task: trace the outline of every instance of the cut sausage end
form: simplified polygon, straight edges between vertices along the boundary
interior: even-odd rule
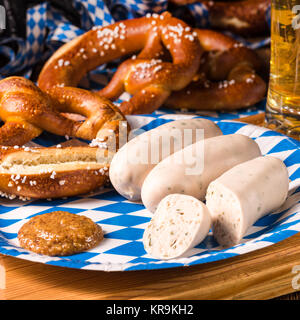
[[[211,217],[207,208],[202,202],[191,196],[179,194],[171,194],[164,198],[160,203],[152,219],[144,232],[143,241],[145,249],[152,257],[159,259],[169,259],[181,257],[190,249],[202,242],[207,235],[211,225]]]
[[[269,156],[263,156],[245,162],[235,166],[210,183],[207,191],[206,200],[206,204],[212,216],[213,234],[219,244],[226,247],[235,245],[241,242],[247,231],[257,220],[282,206],[286,199],[289,187],[288,172],[284,163],[279,159]]]
[[[206,197],[207,201],[207,205],[212,216],[212,223],[213,233],[214,237],[221,246],[228,247],[238,244],[242,238],[242,234],[243,218],[241,206],[239,201],[236,195],[232,191],[216,182],[212,182],[209,186]]]

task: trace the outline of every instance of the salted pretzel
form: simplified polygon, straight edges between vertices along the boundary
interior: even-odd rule
[[[224,30],[228,30],[247,37],[252,36],[264,35],[268,33],[269,29],[266,17],[267,8],[271,5],[271,0],[252,0],[230,1],[189,0],[168,0],[177,5],[183,5],[200,2],[206,7],[210,24],[212,28]]]
[[[137,58],[128,60],[120,68],[109,85],[99,92],[100,95],[113,100],[126,91],[134,96],[129,101],[123,102],[120,106],[120,110],[125,114],[150,113],[159,108],[172,92],[186,87],[195,75],[199,67],[202,50],[197,37],[190,27],[182,21],[173,17],[170,13],[166,12],[160,15],[155,14],[140,18],[128,20],[103,27],[96,27],[61,47],[47,62],[39,75],[38,84],[40,88],[56,99],[57,89],[61,87],[65,90],[72,90],[69,101],[77,99],[77,86],[80,80],[86,73],[100,65],[127,55],[138,54]],[[157,58],[165,47],[170,54],[172,62],[163,61]]]
[[[97,137],[102,137],[103,141],[108,138],[109,132],[116,132],[117,137],[118,131],[119,121],[125,121],[124,117],[117,107],[112,104],[109,100],[105,99],[94,93],[81,89],[56,87],[54,91],[50,90],[48,94],[44,92],[31,81],[21,77],[10,77],[0,81],[0,117],[4,124],[0,129],[0,145],[10,146],[19,145],[23,145],[39,135],[45,130],[54,134],[91,140]],[[64,115],[69,114],[79,114],[85,116],[85,121],[81,122],[70,119]]]
[[[202,57],[201,65],[195,78],[187,87],[182,90],[175,92],[165,101],[164,105],[171,108],[176,109],[217,110],[234,110],[252,105],[258,102],[264,98],[266,91],[266,82],[255,72],[260,70],[262,64],[260,59],[254,51],[243,46],[237,41],[227,36],[211,30],[195,29],[198,35],[199,40],[206,53]]]
[[[12,199],[19,197],[23,200],[34,199],[43,199],[73,196],[90,192],[97,188],[102,187],[109,181],[108,174],[110,162],[112,155],[107,149],[101,149],[96,147],[84,146],[78,146],[74,147],[23,148],[5,147],[0,147],[0,196]]]

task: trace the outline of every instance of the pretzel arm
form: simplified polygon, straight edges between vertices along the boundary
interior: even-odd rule
[[[185,109],[183,108],[199,110],[235,110],[241,108],[250,106],[260,101],[264,97],[266,90],[266,84],[251,68],[244,66],[238,66],[230,72],[228,80],[217,82],[213,82],[207,81],[203,83],[194,83],[190,85],[183,90],[174,93],[169,97],[165,103],[165,106],[174,109]]]
[[[138,54],[137,58],[140,59],[146,59],[157,58],[161,56],[165,53],[165,50],[158,35],[154,29],[154,32],[150,34],[146,44],[142,51]]]
[[[30,141],[30,133],[26,139],[28,128],[31,130],[34,128],[44,129],[54,134],[72,136],[76,130],[77,123],[66,118],[53,108],[52,103],[48,95],[37,87],[29,80],[19,77],[9,77],[1,81],[0,86],[1,87],[9,86],[11,88],[2,95],[0,102],[0,117],[5,123],[12,121],[22,123],[18,126],[18,130],[26,128],[23,137],[19,131],[20,140],[18,144],[22,144],[25,140]],[[35,131],[34,136],[39,134],[41,130]],[[13,129],[9,133],[13,135]],[[10,124],[8,128],[13,128]]]
[[[116,100],[122,93],[126,91],[124,83],[134,61],[132,59],[128,59],[121,64],[106,87],[98,91],[98,94],[112,101]],[[165,50],[158,35],[155,31],[154,33],[150,33],[145,46],[141,52],[137,55],[137,59],[151,59],[160,57],[165,54]]]
[[[98,94],[112,101],[116,100],[122,93],[126,91],[125,88],[124,83],[130,69],[132,65],[132,59],[128,59],[121,64],[106,87],[98,91]],[[138,59],[151,59],[155,57],[159,57],[166,53],[157,34],[151,33],[144,48],[137,56]]]
[[[213,29],[218,29],[230,31],[248,37],[250,36],[266,34],[269,30],[266,17],[266,12],[269,5],[271,5],[271,0],[253,0],[227,1],[191,0],[169,0],[172,4],[180,6],[195,3],[202,3],[208,12],[208,17],[210,24]]]
[[[227,36],[211,30],[206,30],[194,29],[202,46],[206,51],[201,60],[201,64],[197,74],[194,78],[192,83],[183,89],[177,92],[173,92],[171,97],[165,102],[165,106],[176,109],[184,108],[202,110],[234,110],[252,105],[258,102],[264,98],[266,91],[266,83],[256,72],[260,71],[262,64],[260,57],[252,50],[243,46],[241,43]]]
[[[261,61],[256,52],[252,50],[245,47],[234,47],[224,51],[210,52],[208,53],[204,62],[202,65],[202,71],[206,74],[209,79],[216,81],[222,80],[227,78],[230,71],[238,65],[246,65],[257,71],[261,69],[262,65]]]
[[[171,93],[172,92],[162,87],[154,86],[150,85],[134,94],[130,101],[126,101],[122,102],[120,106],[120,110],[125,114],[144,114],[153,112],[168,98]]]
[[[41,134],[42,130],[34,126],[27,122],[23,121],[11,120],[12,121],[8,121],[0,127],[0,145],[5,146],[16,146],[16,145],[20,146],[30,141],[35,138]]]
[[[73,120],[67,118],[62,115],[54,110],[51,109],[41,113],[40,115],[36,117],[31,119],[31,123],[47,131],[57,135],[64,136],[75,136],[77,129],[80,125],[80,124]]]
[[[110,81],[107,86],[97,92],[101,97],[104,97],[112,101],[116,100],[125,90],[125,88],[124,83],[129,70],[131,65],[131,59],[129,59],[125,61],[120,65]]]
[[[228,30],[247,37],[257,35],[267,34],[269,30],[266,18],[266,11],[271,2],[270,0],[243,0],[245,1],[231,2],[200,1],[208,8],[210,22],[213,27],[219,29]]]
[[[124,83],[129,72],[134,62],[133,59],[128,59],[121,64],[106,87],[98,91],[98,94],[112,101],[116,100],[122,93],[126,91],[125,88]],[[159,57],[165,53],[164,49],[162,45],[159,37],[157,33],[150,33],[145,46],[142,51],[138,54],[137,59],[151,59],[155,57]]]
[[[71,87],[65,87],[63,88],[55,88],[48,91],[48,93],[51,97],[53,102],[58,110],[71,113],[79,114],[85,116],[86,120],[82,123],[77,123],[75,130],[73,133],[76,137],[88,140],[94,139],[105,124],[117,120],[113,128],[117,130],[118,121],[124,120],[124,116],[120,112],[111,102],[95,93],[82,89]]]

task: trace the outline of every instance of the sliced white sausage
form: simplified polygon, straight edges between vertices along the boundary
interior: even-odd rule
[[[245,234],[248,228],[254,224],[254,222],[266,214],[279,208],[285,201],[287,196],[289,184],[288,172],[286,167],[282,161],[273,157],[268,156],[256,158],[238,165],[226,172],[210,184],[207,191],[206,199],[206,203],[211,213],[213,221],[213,232],[214,236],[219,243],[224,246],[231,246],[239,243]]]
[[[190,195],[200,200],[204,200],[208,184],[229,169],[238,164],[257,157],[261,155],[260,150],[256,142],[247,136],[236,134],[219,136],[200,141],[177,152],[161,161],[147,176],[142,187],[142,200],[147,209],[154,213],[159,202],[168,194],[177,193]]]
[[[182,256],[190,249],[202,242],[209,232],[211,224],[211,217],[207,208],[202,202],[193,197],[179,194],[172,194],[164,198],[160,203],[152,219],[145,229],[143,240],[145,250],[153,257],[157,259],[167,259],[176,258]]]
[[[141,188],[145,178],[152,168],[163,159],[186,146],[202,139],[222,135],[221,131],[215,123],[205,119],[198,118],[194,119],[190,119],[173,121],[141,134],[128,142],[116,153],[112,160],[109,173],[111,182],[116,190],[123,196],[132,201],[137,201],[141,199]]]

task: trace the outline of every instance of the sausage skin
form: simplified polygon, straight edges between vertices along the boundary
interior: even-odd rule
[[[260,149],[254,140],[244,135],[236,134],[231,134],[205,139],[176,152],[163,160],[149,172],[142,186],[142,202],[151,213],[155,211],[160,201],[166,196],[173,193],[177,193],[190,195],[200,200],[204,200],[209,183],[214,180],[226,171],[238,164],[257,157],[261,155]],[[194,170],[200,166],[202,162],[202,170]]]
[[[213,221],[213,233],[215,238],[221,245],[226,247],[235,245],[241,242],[248,229],[260,218],[278,208],[285,202],[287,196],[289,185],[288,171],[284,163],[279,159],[269,156],[256,158],[238,165],[226,172],[210,184],[207,191],[206,200],[206,204],[210,211]]]
[[[115,189],[124,197],[132,201],[137,201],[141,199],[141,188],[145,178],[152,168],[163,159],[184,147],[204,138],[208,138],[220,135],[223,133],[216,124],[209,120],[201,118],[195,119],[189,119],[173,121],[141,134],[128,142],[115,154],[111,163],[109,174],[110,180]],[[197,129],[203,129],[204,136],[197,132]]]

